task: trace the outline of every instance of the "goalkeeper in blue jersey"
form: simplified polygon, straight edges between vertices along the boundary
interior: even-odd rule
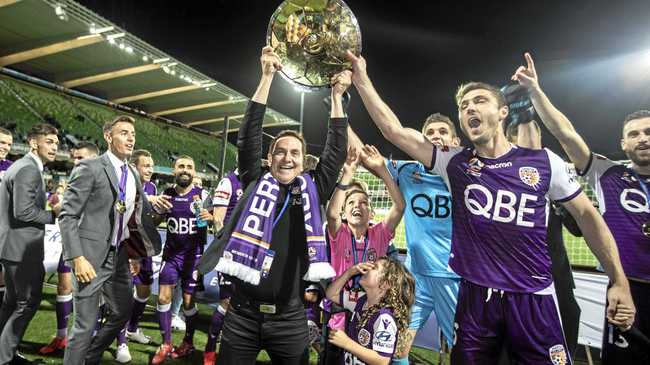
[[[451,196],[443,179],[432,172],[420,162],[388,160],[386,165],[398,185],[406,203],[406,208],[404,213],[407,247],[406,265],[416,279],[416,290],[415,303],[412,308],[407,342],[402,351],[395,354],[392,364],[408,364],[408,354],[417,331],[424,326],[433,311],[435,314],[444,339],[440,345],[451,345],[453,337],[453,324],[460,279],[448,266],[449,257],[451,249]],[[447,116],[437,113],[430,115],[425,121],[421,133],[436,146],[458,146],[460,141],[453,123]],[[349,144],[362,144],[357,136],[349,129]]]

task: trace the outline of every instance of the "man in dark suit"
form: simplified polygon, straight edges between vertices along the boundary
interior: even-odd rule
[[[64,258],[73,269],[74,322],[64,356],[64,363],[68,365],[87,364],[99,364],[102,354],[123,327],[128,319],[132,308],[132,274],[139,272],[139,259],[129,260],[129,252],[137,252],[142,255],[153,256],[160,252],[160,239],[153,221],[154,215],[143,191],[137,172],[129,167],[128,161],[135,144],[134,118],[126,116],[119,116],[104,125],[103,132],[109,150],[99,158],[82,160],[73,171],[66,191],[64,195],[59,223],[64,249]],[[110,311],[105,324],[93,339],[92,334],[97,316],[100,297],[103,297]],[[128,225],[130,219],[141,237],[137,242],[142,246],[137,248],[126,247],[125,241],[130,235]]]
[[[0,312],[0,364],[30,363],[15,352],[30,321],[36,312],[40,303],[44,276],[44,269],[42,263],[44,256],[44,242],[45,224],[52,224],[60,208],[59,204],[50,211],[46,211],[46,196],[42,173],[44,164],[51,162],[55,159],[59,141],[57,129],[47,124],[37,124],[28,132],[27,141],[30,147],[30,152],[11,166],[4,175],[0,188],[0,255],[4,269],[6,288],[4,296],[4,303]]]

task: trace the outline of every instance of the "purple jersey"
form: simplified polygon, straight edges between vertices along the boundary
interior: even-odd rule
[[[363,296],[358,301],[350,322],[346,330],[346,334],[354,341],[367,348],[376,352],[381,356],[385,357],[392,358],[396,348],[398,334],[397,325],[392,310],[388,308],[382,308],[372,315],[367,321],[363,327],[360,327],[360,323],[363,313],[363,308],[367,300],[367,296]],[[366,364],[349,352],[344,351],[344,356],[343,363],[353,365],[361,365]]]
[[[149,196],[153,196],[157,195],[157,189],[155,184],[150,181],[148,181],[143,184],[143,190],[145,194]]]
[[[650,281],[650,238],[645,236],[642,232],[641,226],[650,220],[650,210],[648,200],[637,179],[629,168],[621,164],[616,163],[600,155],[593,154],[584,174],[595,193],[599,205],[599,209],[617,244],[622,265],[627,277]],[[639,177],[644,180],[646,186],[650,188],[650,176],[640,175]]]
[[[227,208],[226,214],[224,218],[224,225],[229,219],[236,205],[243,193],[241,184],[238,173],[236,171],[229,174],[220,181],[214,193],[213,200],[213,206],[217,207],[220,206],[226,206]]]
[[[165,190],[163,194],[169,196],[173,206],[170,212],[166,214],[167,232],[164,257],[189,253],[202,253],[203,246],[206,242],[207,236],[207,227],[198,228],[196,224],[196,217],[194,211],[192,210],[193,196],[198,194],[203,203],[208,195],[202,188],[194,187],[185,195],[179,195],[174,187]]]
[[[552,282],[551,265],[546,242],[547,229],[548,199],[561,202],[571,200],[581,192],[580,187],[561,158],[547,149],[534,150],[513,146],[506,154],[496,159],[478,157],[472,149],[457,147],[434,149],[434,169],[446,182],[452,195],[453,214],[452,249],[449,262],[452,270],[467,280],[482,286],[508,291],[530,293],[539,291],[550,286]]]
[[[11,166],[13,162],[11,160],[3,159],[5,160],[0,160],[0,181],[1,181],[3,177],[6,170]]]

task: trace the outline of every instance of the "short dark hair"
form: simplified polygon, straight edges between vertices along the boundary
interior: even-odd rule
[[[444,123],[448,125],[451,133],[453,137],[457,137],[457,134],[455,126],[452,120],[447,116],[440,113],[435,113],[428,116],[425,121],[422,128],[422,134],[425,134],[425,131],[428,126],[433,123]]]
[[[38,123],[30,128],[30,129],[27,133],[27,141],[31,140],[39,136],[52,135],[50,134],[58,135],[58,130],[53,126],[49,124],[45,123]]]
[[[130,163],[137,166],[137,165],[139,161],[140,157],[147,157],[151,158],[152,157],[151,153],[147,150],[143,149],[138,149],[133,152],[130,158]]]
[[[86,141],[82,141],[77,144],[75,148],[78,150],[81,149],[85,149],[92,153],[96,155],[99,155],[99,150],[97,146],[94,143]]]
[[[117,123],[124,122],[128,123],[134,126],[135,126],[135,119],[132,117],[125,115],[119,115],[112,120],[107,122],[103,125],[103,133],[107,133],[111,131],[112,129]]]
[[[12,133],[8,130],[2,127],[0,127],[0,134],[6,135],[13,136]]]
[[[627,124],[627,123],[633,120],[639,119],[650,118],[650,110],[638,110],[626,116],[623,122],[623,126],[624,128]]]
[[[273,151],[278,140],[284,137],[288,137],[288,136],[296,138],[301,142],[302,146],[302,152],[303,158],[306,154],[306,143],[304,138],[302,134],[293,130],[283,130],[276,135],[271,142],[268,153],[272,154]]]
[[[462,99],[465,95],[471,91],[480,89],[489,91],[497,100],[499,108],[500,108],[506,105],[506,100],[503,94],[500,89],[492,85],[482,82],[469,82],[460,85],[457,90],[455,98],[457,106],[460,107],[460,103]]]
[[[174,165],[173,163],[174,167],[178,161],[182,159],[186,159],[191,160],[194,164],[195,162],[192,156],[186,155],[179,155],[174,161]],[[196,166],[195,167],[196,169]]]

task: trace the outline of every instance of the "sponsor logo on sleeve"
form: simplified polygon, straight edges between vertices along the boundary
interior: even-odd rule
[[[375,323],[374,328],[373,344],[372,349],[379,352],[386,353],[393,353],[395,348],[397,329],[394,319],[389,314],[382,314]]]

